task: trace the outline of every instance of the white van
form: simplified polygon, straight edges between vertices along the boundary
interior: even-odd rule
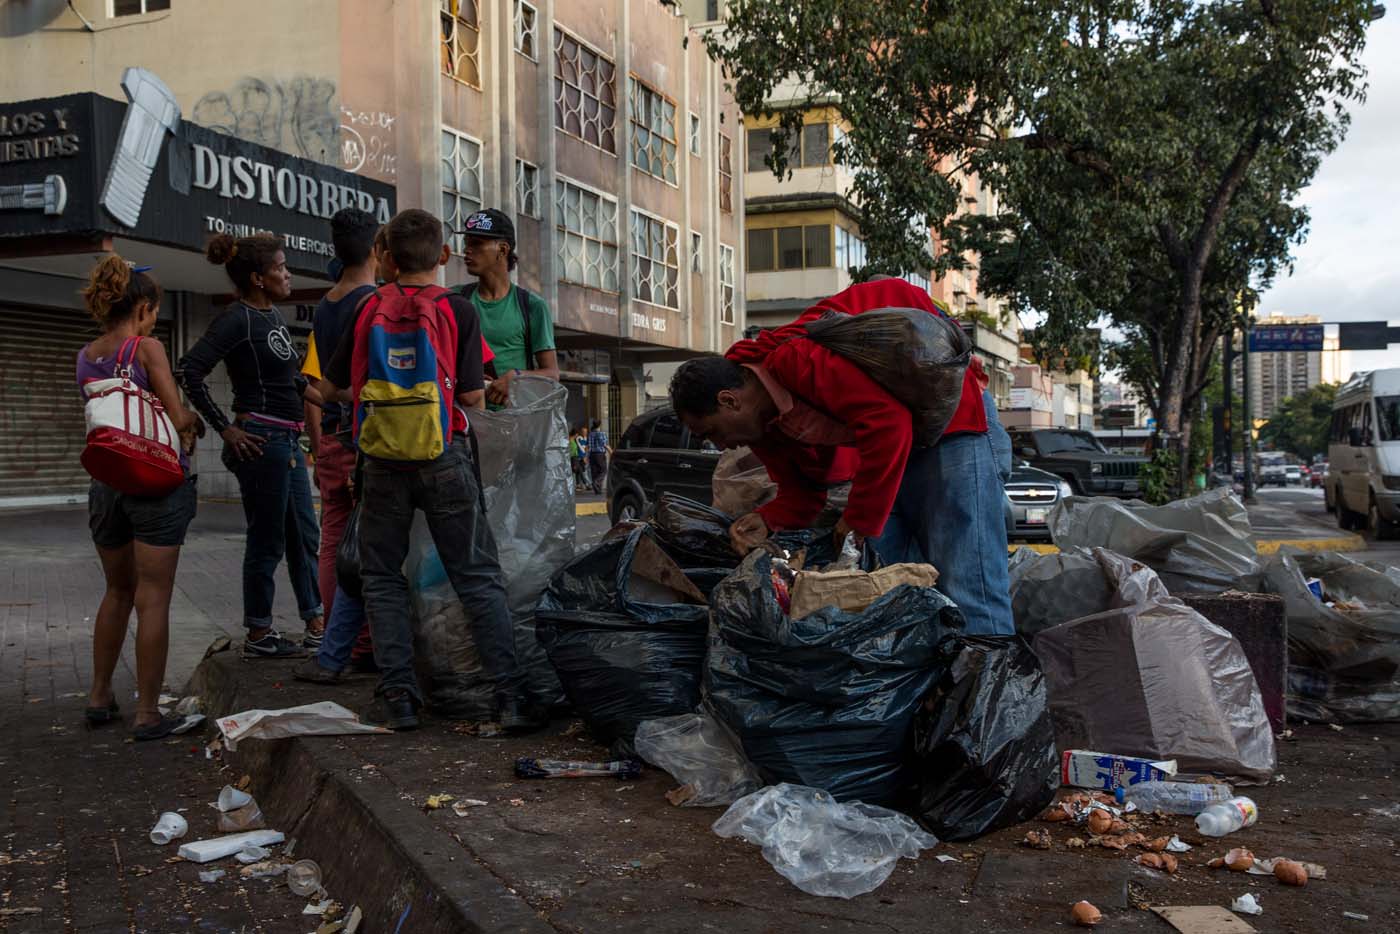
[[[1338,391],[1334,405],[1329,452],[1329,469],[1324,485],[1327,509],[1336,512],[1341,528],[1350,530],[1369,529],[1380,539],[1400,536],[1400,367],[1357,374]]]

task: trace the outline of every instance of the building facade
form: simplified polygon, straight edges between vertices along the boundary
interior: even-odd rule
[[[1266,421],[1274,415],[1285,400],[1322,383],[1343,381],[1350,374],[1348,353],[1337,350],[1338,338],[1324,336],[1322,351],[1272,352],[1253,352],[1248,355],[1252,416],[1257,420]],[[1309,315],[1289,315],[1274,313],[1265,316],[1256,316],[1255,326],[1289,326],[1322,324],[1321,318]],[[1243,393],[1243,366],[1236,365],[1234,374],[1235,392]]]
[[[108,249],[151,266],[167,291],[161,331],[175,357],[193,344],[231,295],[223,273],[198,256],[210,232],[262,228],[285,235],[296,290],[284,314],[296,337],[304,342],[315,301],[327,285],[329,217],[339,205],[368,196],[378,212],[423,206],[455,230],[478,207],[498,207],[516,219],[519,281],[551,306],[572,423],[599,417],[617,433],[645,404],[647,379],[655,365],[727,346],[744,327],[742,207],[744,125],[689,19],[661,0],[439,0],[386,4],[364,0],[209,4],[180,0],[76,0],[6,6],[0,38],[0,167],[7,197],[0,204],[0,322],[8,347],[31,347],[25,370],[38,366],[60,401],[61,417],[32,406],[12,418],[12,438],[43,434],[42,464],[33,468],[35,446],[0,454],[0,502],[43,502],[79,498],[87,483],[76,461],[82,442],[82,413],[71,382],[73,354],[93,333],[75,294],[92,263]],[[171,126],[152,145],[152,179],[139,226],[122,224],[95,200],[115,158],[124,76],[132,65],[148,69],[170,93]],[[67,153],[50,100],[76,94],[97,112],[78,151]],[[234,495],[215,439],[205,439],[197,456],[204,495]],[[239,155],[265,168],[268,185],[244,199],[237,177],[201,187],[222,164],[226,175]],[[280,173],[315,178],[312,201],[280,210],[275,185]],[[64,178],[70,196],[57,214],[45,214],[43,186],[50,177]],[[457,237],[443,283],[468,282]],[[201,164],[198,141],[231,161]],[[215,383],[216,397],[227,403],[232,394]]]

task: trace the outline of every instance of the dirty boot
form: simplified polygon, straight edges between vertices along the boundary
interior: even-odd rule
[[[399,731],[416,729],[419,725],[418,706],[411,695],[404,689],[389,691],[376,697],[370,706],[364,713],[362,718],[365,722],[380,726],[385,726],[392,730]]]

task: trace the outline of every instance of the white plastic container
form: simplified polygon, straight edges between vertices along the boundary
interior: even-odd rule
[[[1227,801],[1210,806],[1197,815],[1196,820],[1197,829],[1202,835],[1212,837],[1222,837],[1241,828],[1254,825],[1258,819],[1257,805],[1248,797],[1234,797]]]

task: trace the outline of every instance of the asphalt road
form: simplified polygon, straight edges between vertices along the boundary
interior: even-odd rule
[[[1288,487],[1284,488],[1271,487],[1258,490],[1255,496],[1260,503],[1276,507],[1283,507],[1295,514],[1300,524],[1336,529],[1340,533],[1335,516],[1326,512],[1322,489]],[[1366,560],[1374,560],[1400,567],[1400,540],[1386,541],[1377,541],[1367,536]],[[1279,523],[1255,520],[1255,532],[1261,538],[1285,538],[1290,530]]]

